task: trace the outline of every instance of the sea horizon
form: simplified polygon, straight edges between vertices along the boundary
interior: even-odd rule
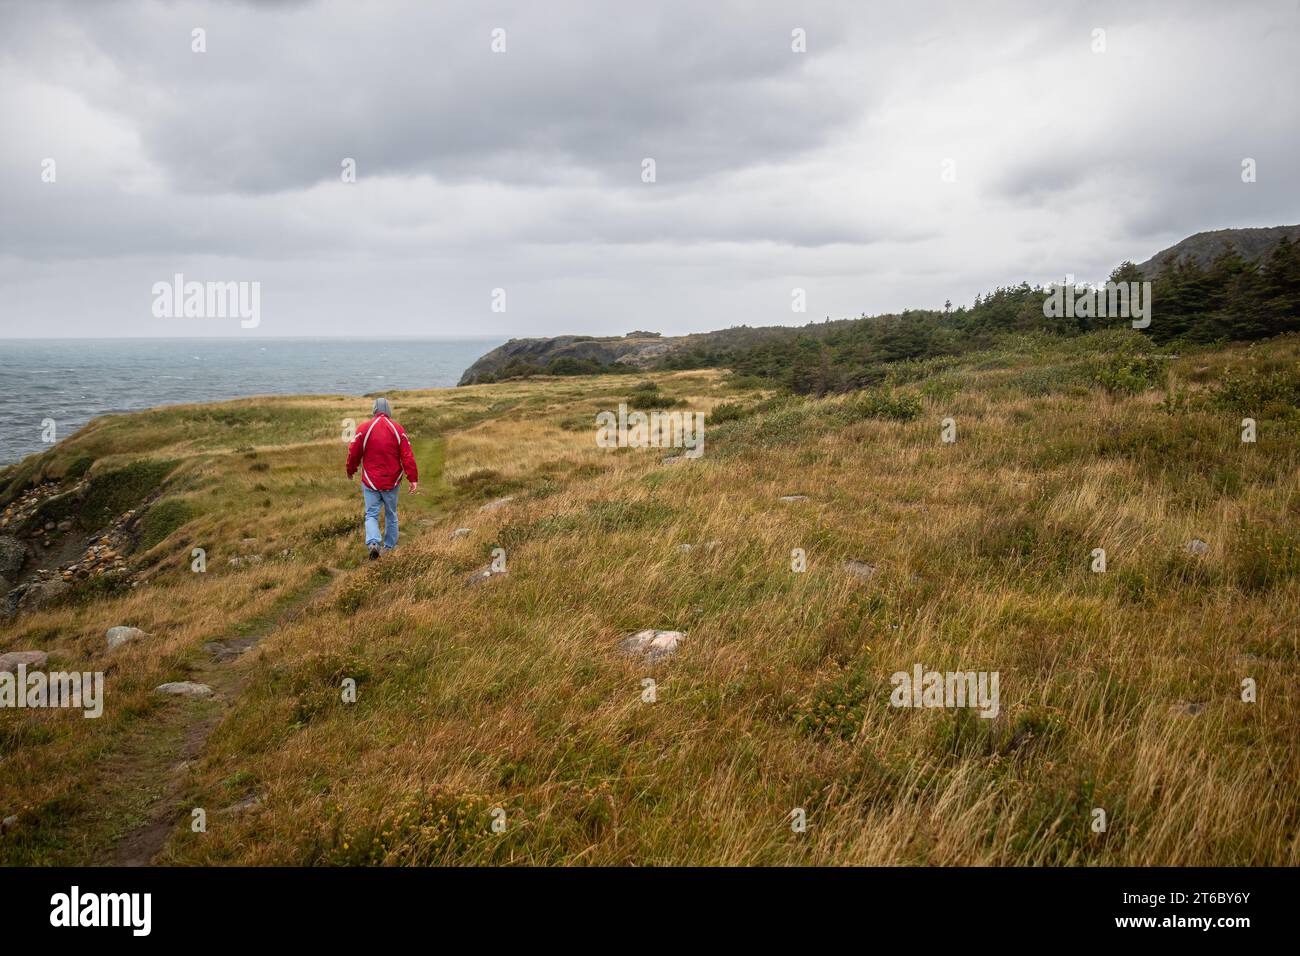
[[[0,467],[10,465],[69,436],[96,417],[169,405],[214,402],[265,395],[308,394],[363,395],[383,390],[402,391],[455,386],[464,370],[483,354],[506,340],[497,337],[387,336],[380,338],[350,336],[183,337],[102,337],[7,338],[0,359]]]

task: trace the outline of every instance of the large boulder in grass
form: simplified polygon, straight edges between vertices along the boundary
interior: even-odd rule
[[[6,578],[12,580],[17,580],[20,571],[28,556],[28,550],[27,545],[17,538],[11,535],[2,535],[0,539],[0,578]]]
[[[115,626],[108,629],[106,633],[106,638],[108,649],[113,650],[129,642],[141,639],[148,636],[145,632],[138,628],[127,626]]]
[[[627,655],[644,655],[651,661],[674,654],[681,639],[685,637],[684,632],[646,629],[629,636],[621,642],[620,649]]]
[[[28,669],[41,669],[45,667],[48,661],[48,653],[40,651],[18,651],[0,654],[0,672],[16,673],[19,666],[23,665]]]

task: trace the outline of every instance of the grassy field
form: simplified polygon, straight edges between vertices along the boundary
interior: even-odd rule
[[[422,494],[401,496],[403,545],[376,565],[362,559],[358,489],[343,477],[342,418],[365,419],[368,401],[330,396],[249,400],[105,418],[2,478],[56,477],[88,466],[90,479],[145,460],[171,463],[148,499],[159,515],[129,561],[138,586],[120,594],[78,589],[60,605],[21,614],[0,631],[0,651],[46,649],[53,668],[106,671],[105,714],[0,710],[0,813],[20,820],[0,841],[3,864],[115,863],[155,825],[158,864],[1299,864],[1300,650],[1300,339],[1159,355],[1135,336],[1106,333],[1071,340],[1026,336],[997,351],[894,367],[891,386],[869,393],[806,400],[732,388],[718,371],[652,374],[658,392],[627,376],[533,380],[390,396],[416,447]],[[703,457],[664,464],[662,450],[597,448],[593,416],[636,394],[635,408],[656,400],[710,413]],[[891,707],[891,674],[923,669],[999,673],[1000,713]],[[685,632],[676,654],[653,661],[619,652],[622,638],[645,627]],[[152,693],[158,683],[187,678],[211,683],[217,699],[179,702]],[[151,638],[109,653],[103,632],[120,623],[144,628]],[[214,662],[211,646],[244,636],[261,641],[231,662]],[[465,585],[502,548],[509,573]],[[1242,418],[1258,421],[1258,441],[1241,442]],[[207,550],[207,572],[191,571],[193,548]],[[791,570],[794,548],[806,553],[807,571]],[[194,832],[194,808],[205,810],[207,832]],[[940,440],[948,417],[957,441]]]

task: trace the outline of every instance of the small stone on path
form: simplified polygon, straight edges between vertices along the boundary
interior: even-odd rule
[[[187,681],[165,683],[155,688],[155,693],[186,697],[195,699],[211,697],[214,693],[212,688],[205,684]]]

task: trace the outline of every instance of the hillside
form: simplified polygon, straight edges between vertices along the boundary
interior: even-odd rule
[[[598,337],[569,335],[511,340],[480,357],[462,375],[458,385],[479,384],[537,374],[596,374],[604,372],[633,372],[661,366],[679,352],[720,354],[761,344],[788,340],[795,329],[777,326],[756,328],[738,326],[727,329],[681,336],[662,336],[657,333],[633,332],[623,336]]]
[[[575,370],[597,371],[602,367],[622,364],[632,368],[643,368],[674,347],[674,339],[665,340],[657,336],[633,334],[621,337],[561,336],[549,338],[513,339],[480,357],[463,374],[458,384],[467,385],[493,380],[509,368],[546,369],[567,360]]]
[[[14,709],[0,713],[0,863],[327,864],[1300,864],[1300,765],[1295,622],[1300,619],[1300,337],[1170,351],[1122,329],[1069,337],[1029,333],[972,354],[892,364],[876,388],[819,398],[740,388],[715,370],[518,381],[390,396],[420,459],[422,495],[402,495],[403,543],[394,557],[362,561],[357,490],[342,475],[341,419],[366,417],[362,398],[267,398],[106,417],[0,476],[4,529],[38,548],[18,578],[55,570],[108,533],[111,555],[16,613],[0,632],[0,652],[47,653],[49,668],[105,672],[104,714]],[[704,456],[673,460],[667,451],[596,447],[593,414],[623,403],[709,412]],[[891,707],[891,675],[915,668],[999,673],[999,713]],[[671,654],[626,653],[627,637],[646,628],[683,633]],[[175,680],[205,683],[215,695],[191,700],[154,692]],[[146,632],[110,650],[105,631],[125,624]],[[1258,442],[1239,440],[1244,416],[1258,420]],[[952,417],[957,441],[941,442],[941,420]],[[1243,679],[1257,682],[1258,702],[1242,701]],[[507,573],[484,575],[500,547]],[[194,548],[206,549],[206,571],[193,571]],[[806,551],[806,571],[792,570],[793,549]]]
[[[890,362],[943,357],[991,347],[1004,334],[1040,331],[1064,337],[1129,325],[1128,316],[1104,315],[1095,308],[1068,319],[1046,317],[1043,306],[1046,289],[1026,282],[978,295],[971,305],[809,323],[803,326],[737,327],[714,332],[667,338],[640,333],[599,339],[575,336],[544,339],[514,340],[478,359],[462,377],[460,385],[543,374],[581,374],[658,369],[726,368],[774,387],[815,394],[852,390],[878,382]],[[1300,225],[1260,229],[1233,229],[1195,234],[1140,265],[1124,262],[1111,273],[1115,281],[1152,280],[1150,324],[1144,333],[1161,344],[1248,341],[1300,329]]]
[[[1206,269],[1220,255],[1231,247],[1247,262],[1256,263],[1266,258],[1283,238],[1292,243],[1300,242],[1300,225],[1291,225],[1260,228],[1237,228],[1208,231],[1197,233],[1161,251],[1138,265],[1139,271],[1148,278],[1154,278],[1166,270],[1169,263],[1187,259]]]

